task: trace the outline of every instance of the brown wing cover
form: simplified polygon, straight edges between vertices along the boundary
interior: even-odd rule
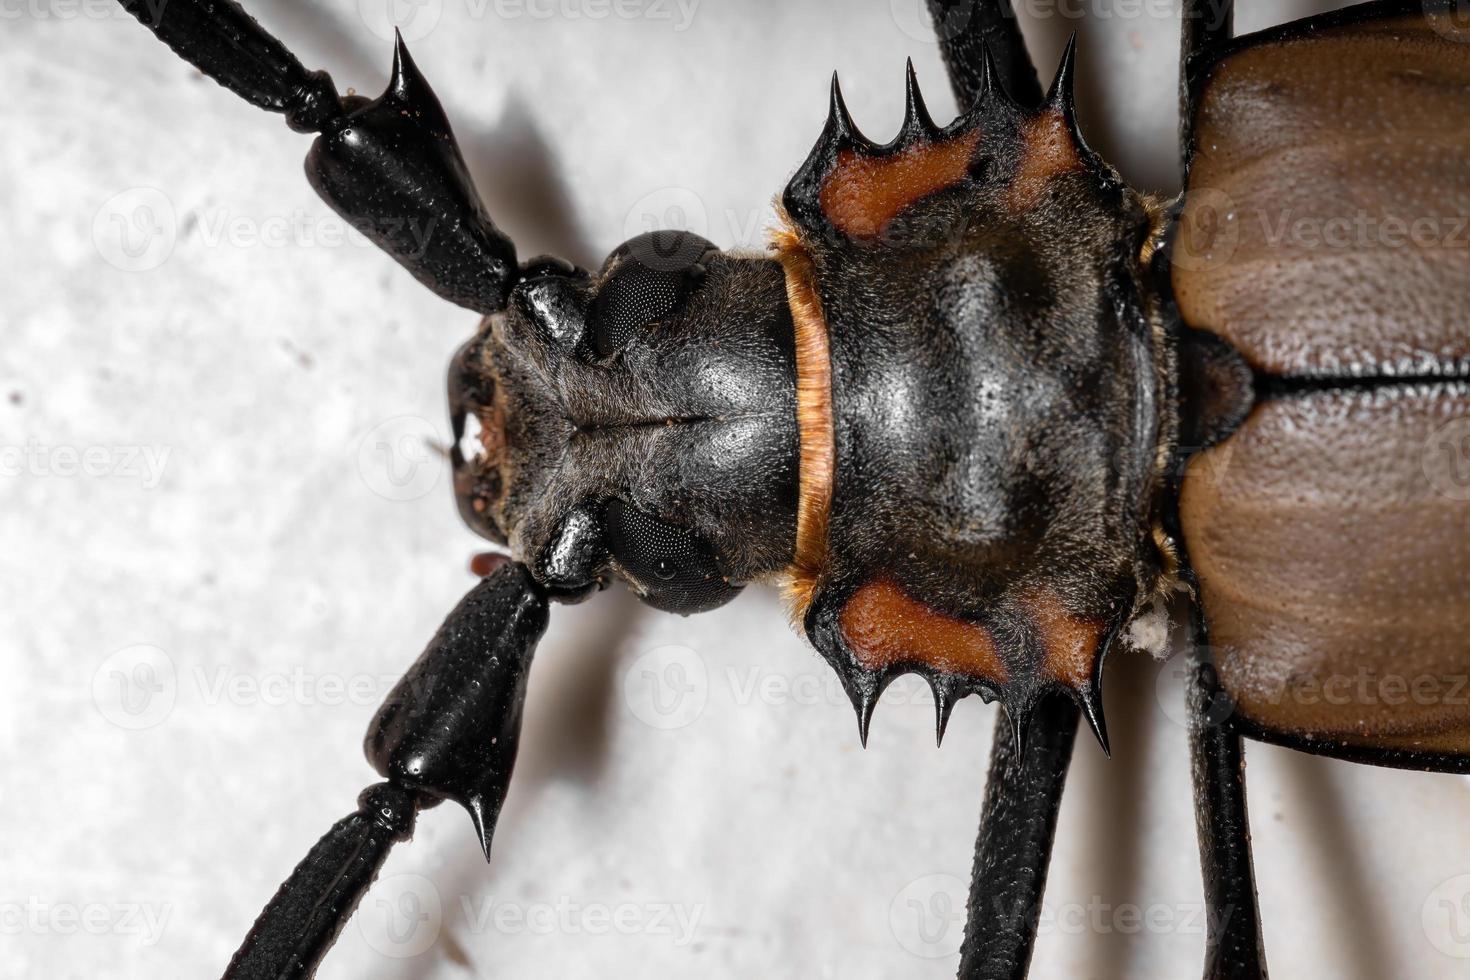
[[[1275,399],[1259,406],[1231,438],[1195,458],[1182,480],[1181,517],[1222,681],[1242,717],[1268,731],[1319,742],[1330,755],[1334,746],[1470,755],[1470,383],[1453,383],[1330,390]]]
[[[1292,39],[1269,39],[1227,55],[1208,77],[1195,117],[1195,147],[1171,276],[1184,322],[1227,338],[1259,370],[1275,375],[1317,377],[1463,375],[1470,371],[1470,330],[1466,330],[1470,269],[1470,33],[1446,15],[1419,15],[1296,31]]]
[[[1248,732],[1315,751],[1404,765],[1435,765],[1436,756],[1470,760],[1470,380],[1470,47],[1470,31],[1404,4],[1392,18],[1318,20],[1238,42],[1210,73],[1198,99],[1186,199],[1170,272],[1181,315],[1189,326],[1216,334],[1237,348],[1264,382],[1257,405],[1234,435],[1192,459],[1184,475],[1179,517],[1222,682]]]

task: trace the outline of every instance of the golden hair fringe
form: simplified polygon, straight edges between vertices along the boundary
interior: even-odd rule
[[[816,286],[812,261],[802,241],[783,211],[783,224],[771,232],[771,246],[785,273],[787,295],[795,330],[797,416],[800,456],[796,541],[793,561],[783,578],[792,620],[799,626],[809,607],[827,557],[829,520],[835,467],[835,435],[832,405],[832,375],[828,328]]]

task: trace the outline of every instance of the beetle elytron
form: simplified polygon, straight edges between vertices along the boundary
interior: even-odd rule
[[[454,451],[456,494],[466,522],[510,551],[456,609],[376,717],[365,747],[384,779],[317,844],[266,909],[230,965],[228,977],[309,976],[419,808],[450,798],[467,807],[487,853],[514,759],[527,668],[553,601],[578,602],[619,578],[655,608],[689,614],[719,606],[750,581],[783,581],[801,627],[843,680],[864,732],[885,684],[916,671],[935,687],[940,735],[954,701],[972,692],[1004,705],[976,855],[961,976],[1024,976],[1036,926],[1014,928],[1014,910],[1037,908],[1078,718],[1107,746],[1100,694],[1106,652],[1156,597],[1182,586],[1194,596],[1193,758],[1202,862],[1211,912],[1207,977],[1265,976],[1244,796],[1242,736],[1353,760],[1444,771],[1470,771],[1470,713],[1441,704],[1299,703],[1281,690],[1355,674],[1405,673],[1449,681],[1470,669],[1469,495],[1437,491],[1420,450],[1470,407],[1470,337],[1461,312],[1470,289],[1467,253],[1415,239],[1396,249],[1362,238],[1331,255],[1272,236],[1245,215],[1392,218],[1470,215],[1470,54],[1454,2],[1382,0],[1237,40],[1228,0],[1184,3],[1184,198],[1169,205],[1132,191],[1083,141],[1072,112],[1072,50],[1044,95],[1006,0],[929,0],[962,115],[944,128],[931,121],[910,71],[903,131],[881,147],[857,131],[834,80],[827,128],[782,195],[783,222],[765,256],[725,254],[692,234],[655,232],[625,243],[594,273],[548,258],[522,263],[477,199],[441,107],[400,41],[389,89],[377,100],[340,95],[326,74],[309,72],[232,0],[120,1],[172,48],[232,91],[317,137],[306,170],[320,196],[440,296],[485,316],[449,371],[454,434],[477,433],[481,452]]]

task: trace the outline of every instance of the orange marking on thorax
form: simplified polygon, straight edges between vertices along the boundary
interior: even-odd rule
[[[998,686],[1009,680],[1009,672],[1000,658],[993,634],[982,625],[948,616],[914,599],[889,580],[880,579],[861,587],[840,612],[839,624],[850,648],[861,664],[872,671],[903,663],[925,664],[938,671],[975,677]]]
[[[856,238],[871,238],[882,234],[889,223],[903,210],[934,193],[956,184],[967,176],[975,147],[981,137],[978,130],[939,142],[920,142],[889,157],[871,157],[854,150],[841,150],[836,165],[823,181],[820,193],[821,210],[839,231]]]
[[[1104,629],[1098,622],[1074,616],[1065,607],[1060,597],[1048,590],[1039,590],[1023,599],[1023,606],[1031,615],[1039,632],[1044,652],[1040,674],[1074,689],[1085,689],[1091,682]]]
[[[1017,211],[1029,209],[1038,199],[1051,179],[1062,174],[1084,170],[1085,165],[1067,119],[1060,111],[1050,110],[1030,119],[1022,124],[1023,153],[1018,170],[1008,192],[1010,206]]]

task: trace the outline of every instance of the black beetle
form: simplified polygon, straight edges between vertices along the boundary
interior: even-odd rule
[[[1362,663],[1377,677],[1409,658],[1418,674],[1444,685],[1462,667],[1465,597],[1461,501],[1429,484],[1400,485],[1383,445],[1421,446],[1464,409],[1463,257],[1421,245],[1361,257],[1333,275],[1236,220],[1242,215],[1354,202],[1378,223],[1395,214],[1367,192],[1435,187],[1434,216],[1464,212],[1454,113],[1464,111],[1465,50],[1451,38],[1453,5],[1381,3],[1231,43],[1227,4],[1196,4],[1186,15],[1186,163],[1193,171],[1182,214],[1132,192],[1083,142],[1071,114],[1069,60],[1044,98],[1002,3],[970,8],[945,45],[965,114],[948,128],[933,126],[911,81],[904,134],[882,148],[858,135],[834,86],[829,128],[784,195],[790,222],[770,257],[729,257],[686,235],[654,235],[628,243],[596,274],[543,261],[520,265],[475,198],[437,102],[400,45],[393,87],[378,101],[339,97],[227,5],[176,4],[148,26],[238,92],[322,137],[307,165],[317,191],[444,298],[492,315],[450,372],[455,423],[478,425],[484,456],[455,459],[462,513],[527,565],[500,570],[464,602],[378,719],[368,751],[387,779],[321,844],[258,925],[231,970],[309,970],[373,867],[418,806],[446,796],[469,806],[486,848],[513,755],[519,692],[548,598],[579,600],[616,574],[656,607],[692,613],[726,601],[744,582],[786,573],[806,629],[848,686],[863,730],[886,681],[913,670],[933,681],[941,713],[970,691],[1004,701],[1013,730],[1002,733],[978,856],[963,974],[991,977],[1025,972],[1031,934],[987,922],[987,911],[1036,904],[1077,713],[1056,694],[1074,699],[1106,746],[1098,686],[1108,645],[1157,593],[1178,582],[1199,594],[1201,650],[1195,740],[1207,889],[1216,906],[1235,910],[1211,941],[1211,975],[1262,973],[1244,817],[1241,735],[1367,762],[1462,771],[1463,713],[1284,705],[1282,686],[1325,685]],[[1240,173],[1272,157],[1315,163],[1312,179],[1246,181]],[[1194,452],[1234,454],[1228,479],[1194,480]],[[1283,567],[1293,574],[1265,608],[1241,592]],[[445,220],[427,242],[402,234],[413,207]],[[319,921],[295,908],[314,887],[341,894]],[[1320,474],[1387,467],[1380,482],[1333,484]],[[1382,71],[1340,71],[1365,51]],[[339,876],[344,847],[361,863]],[[1410,177],[1386,188],[1385,165]]]

